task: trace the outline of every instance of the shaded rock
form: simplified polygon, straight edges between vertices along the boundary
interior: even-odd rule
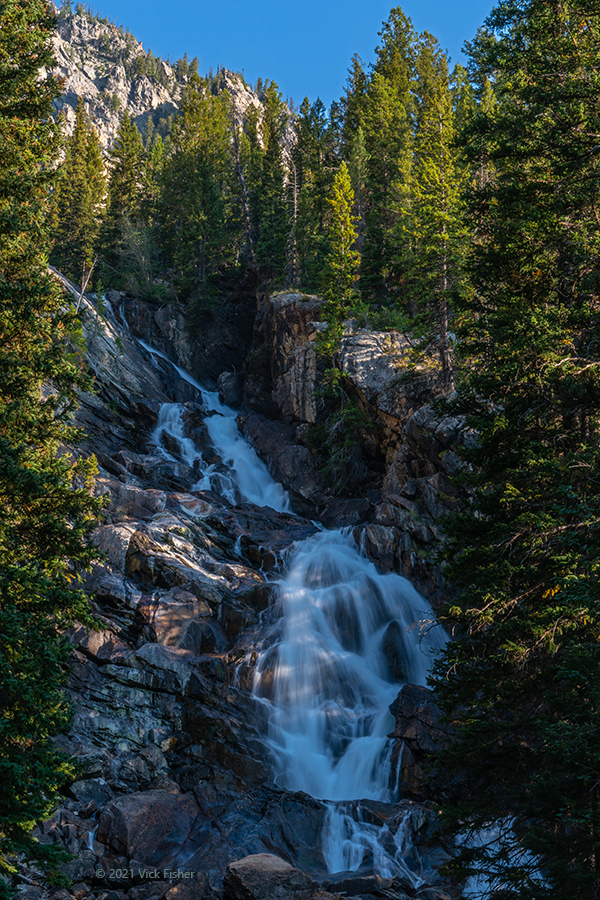
[[[395,568],[398,557],[398,533],[396,529],[374,524],[370,524],[355,533],[355,538],[365,553],[377,564],[385,570],[389,571]]]
[[[279,857],[271,854],[262,853],[249,856],[231,863],[227,867],[223,883],[223,900],[285,900],[292,897],[302,900],[309,900],[314,886],[313,882],[298,869]]]
[[[151,302],[138,298],[128,298],[124,308],[124,313],[133,331],[149,343],[156,347],[211,389],[216,389],[219,375],[225,371],[233,369],[241,371],[252,340],[252,333],[256,309],[256,287],[255,276],[250,269],[241,275],[233,274],[220,282],[222,293],[209,308],[199,310],[193,333],[188,326],[188,312],[183,304],[173,303],[159,308]],[[195,399],[195,392],[192,387],[192,394],[184,399]]]
[[[117,853],[121,853],[129,859],[136,859],[149,866],[166,867],[173,866],[198,817],[199,808],[192,794],[176,794],[155,790],[130,794],[112,802],[103,809],[97,833],[98,840],[104,843]]]
[[[365,498],[363,499],[341,500],[336,500],[328,505],[324,511],[320,514],[320,520],[326,528],[333,529],[355,526],[365,521],[368,517],[371,508],[371,504],[369,500]]]
[[[286,292],[269,296],[263,295],[259,300],[254,328],[253,350],[246,362],[246,377],[244,387],[244,402],[246,407],[271,418],[282,416],[286,421],[305,422],[316,422],[315,388],[317,369],[315,338],[318,330],[323,302],[319,297]]]
[[[329,496],[309,449],[295,443],[296,429],[281,422],[273,422],[255,413],[238,419],[243,432],[257,452],[266,463],[273,478],[282,484],[289,493],[294,509],[303,515],[313,515],[315,509],[320,509],[327,503]]]
[[[399,886],[399,879],[381,877],[373,874],[362,875],[357,872],[341,872],[332,876],[321,884],[329,891],[349,897],[353,897],[361,895],[370,895],[392,897],[396,900],[409,900],[409,896]]]
[[[401,766],[398,775],[398,784],[403,793],[416,799],[429,798],[435,791],[435,786],[426,782],[423,771],[425,761],[447,742],[450,732],[449,726],[442,721],[442,712],[433,699],[432,691],[421,685],[405,684],[390,708],[396,720],[396,726],[391,736],[398,741],[392,755],[392,766]]]
[[[77,858],[71,860],[58,866],[59,871],[73,882],[89,882],[93,877],[96,866],[96,859],[94,853],[90,850],[80,850]]]
[[[114,793],[103,778],[97,778],[77,781],[68,787],[68,792],[71,797],[81,803],[86,804],[93,802],[98,809],[101,808],[114,797]]]
[[[239,408],[242,402],[242,394],[243,378],[241,374],[234,372],[222,372],[217,379],[217,386],[221,402],[235,409]]]
[[[405,682],[410,664],[410,658],[407,652],[405,632],[397,621],[393,621],[387,627],[382,638],[381,647],[386,660],[390,679],[397,682]]]
[[[216,895],[211,888],[207,876],[200,872],[195,874],[195,878],[174,885],[168,888],[161,896],[161,900],[211,900],[212,897],[216,899]]]

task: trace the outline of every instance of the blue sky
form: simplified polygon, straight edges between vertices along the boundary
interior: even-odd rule
[[[319,96],[327,104],[341,96],[352,54],[357,53],[367,62],[372,61],[382,21],[387,20],[392,4],[386,0],[281,0],[170,0],[91,0],[90,5],[95,11],[126,27],[154,53],[174,60],[187,52],[190,58],[198,56],[200,73],[223,66],[236,71],[243,71],[247,81],[254,83],[258,77],[276,81],[285,97],[292,97],[298,105],[306,94],[313,101]],[[471,39],[493,6],[491,0],[406,0],[401,6],[418,31],[427,30],[436,36],[454,61],[464,61],[460,51],[465,40]]]

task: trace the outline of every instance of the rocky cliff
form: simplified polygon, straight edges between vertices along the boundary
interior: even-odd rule
[[[57,63],[56,74],[63,80],[64,92],[57,102],[56,111],[64,116],[67,135],[72,132],[78,98],[82,98],[97,129],[102,146],[107,150],[114,140],[122,114],[127,111],[142,133],[146,135],[150,118],[153,128],[164,134],[168,127],[169,119],[178,113],[182,89],[188,82],[189,76],[145,49],[131,33],[88,11],[83,11],[59,16],[57,33],[54,42]],[[241,114],[250,106],[261,107],[259,96],[247,86],[240,75],[222,69],[214,80],[214,90],[228,90],[235,108]]]
[[[447,589],[434,557],[441,537],[440,521],[461,502],[453,479],[463,466],[457,450],[474,439],[460,419],[437,413],[433,402],[444,394],[434,360],[413,363],[411,338],[401,333],[353,329],[351,322],[342,343],[338,364],[345,377],[345,387],[364,412],[370,427],[364,437],[364,453],[385,458],[385,473],[379,490],[351,500],[335,498],[323,480],[306,445],[307,430],[323,415],[317,399],[324,368],[317,360],[315,340],[321,324],[321,298],[289,292],[261,298],[255,324],[253,348],[247,360],[243,394],[247,411],[241,427],[268,465],[274,476],[290,490],[299,508],[312,515],[316,511],[326,527],[355,526],[355,537],[365,553],[384,570],[402,573],[435,605],[445,598]]]
[[[72,13],[61,11],[54,43],[57,65],[55,72],[62,80],[64,92],[56,103],[56,112],[64,117],[66,133],[72,134],[78,98],[82,98],[98,132],[101,145],[105,150],[109,149],[117,133],[120,120],[125,112],[129,113],[142,135],[147,135],[150,121],[152,129],[163,135],[169,130],[171,118],[178,114],[182,90],[190,80],[189,69],[179,61],[173,65],[150,52],[128,31],[82,7]],[[241,75],[222,69],[210,79],[214,92],[226,91],[230,95],[234,109],[241,120],[249,107],[261,108],[261,97],[248,86]],[[287,130],[285,140],[288,145],[293,139],[292,129]]]
[[[328,877],[320,839],[329,810],[324,802],[276,787],[265,739],[266,725],[260,701],[251,693],[258,647],[279,625],[278,582],[286,568],[290,545],[315,533],[314,515],[335,500],[319,495],[319,477],[307,448],[299,440],[315,413],[313,385],[318,373],[314,347],[320,300],[286,295],[260,301],[253,360],[248,363],[244,396],[262,397],[278,421],[247,409],[241,420],[258,447],[270,433],[269,465],[291,488],[292,500],[312,517],[231,501],[212,488],[198,489],[202,471],[227,472],[209,436],[210,413],[194,383],[160,355],[152,354],[133,335],[134,330],[183,366],[217,382],[239,349],[233,339],[219,358],[206,352],[206,335],[199,342],[144,305],[117,295],[99,306],[89,297],[84,310],[87,362],[95,377],[96,393],[82,396],[78,419],[87,435],[81,452],[95,452],[100,466],[95,490],[106,497],[106,512],[93,537],[102,555],[86,582],[99,630],[74,629],[71,636],[75,651],[69,687],[76,711],[72,729],[59,743],[81,763],[78,780],[64,786],[61,808],[35,832],[40,842],[64,847],[72,858],[61,866],[68,888],[48,887],[35,869],[21,866],[18,881],[23,900],[191,900],[221,896],[226,900],[266,900],[285,897],[320,900],[351,896],[445,900],[453,889],[436,873],[449,854],[434,838],[435,813],[421,771],[439,723],[424,688],[401,696],[396,705],[395,770],[403,799],[395,803],[352,801],[347,812],[392,842],[402,837],[408,875],[389,877],[374,874],[368,854],[361,870]],[[431,397],[431,385],[409,387],[397,378],[404,345],[400,336],[358,334],[347,337],[342,356],[344,369],[387,443],[389,464],[383,493],[362,505],[354,533],[380,567],[405,571],[412,554],[434,542],[443,473],[449,473],[460,424],[440,421],[423,402]],[[260,387],[256,366],[256,353],[269,352]],[[389,665],[392,672],[396,653],[390,634]],[[160,430],[166,414],[178,426]],[[306,488],[309,470],[314,478],[313,494]],[[339,520],[353,512],[342,505]]]

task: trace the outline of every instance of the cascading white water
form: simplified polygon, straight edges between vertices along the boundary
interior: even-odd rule
[[[379,827],[363,820],[353,800],[394,801],[390,770],[391,742],[387,736],[394,723],[388,708],[396,696],[401,682],[424,684],[434,653],[443,647],[446,638],[431,609],[406,579],[394,574],[382,575],[359,551],[350,536],[339,531],[322,532],[289,549],[289,572],[278,588],[284,616],[256,661],[254,695],[265,708],[269,725],[268,742],[276,764],[278,784],[290,790],[301,790],[330,803],[323,834],[323,853],[329,872],[356,871],[370,853],[374,872],[383,876],[402,875],[415,889],[424,883],[427,874],[411,841],[409,814],[400,812],[392,823]],[[205,420],[212,443],[229,471],[221,472],[200,462],[201,477],[195,488],[216,490],[235,503],[245,499],[281,511],[289,510],[288,497],[238,431],[233,410],[223,405],[215,392],[210,392],[159,351],[139,340],[149,352],[170,362],[182,377],[200,392],[204,407],[216,414]],[[159,448],[165,430],[178,440],[181,456],[189,465],[198,465],[201,458],[192,442],[185,437],[180,404],[164,404],[153,436]]]
[[[212,444],[229,472],[220,472],[215,465],[207,465],[191,440],[185,437],[182,415],[182,406],[178,404],[162,404],[158,422],[153,435],[154,441],[165,455],[170,456],[160,439],[165,431],[175,437],[181,447],[182,458],[191,466],[198,465],[201,473],[198,483],[194,486],[196,490],[214,490],[232,503],[238,503],[248,501],[260,506],[267,506],[278,511],[290,511],[289,498],[281,485],[273,480],[266,466],[240,433],[236,423],[236,411],[221,403],[217,392],[208,391],[183,369],[174,363],[164,354],[137,337],[138,343],[154,356],[165,360],[177,371],[181,378],[196,388],[201,396],[202,403],[206,410],[215,414],[206,418],[205,422]]]
[[[287,576],[278,588],[283,612],[281,632],[257,659],[254,694],[266,707],[269,725],[269,744],[276,762],[278,784],[290,790],[301,790],[323,800],[338,801],[361,799],[392,801],[389,784],[391,743],[387,736],[394,724],[388,708],[398,693],[398,670],[403,681],[424,684],[433,654],[444,645],[445,636],[428,605],[407,580],[395,574],[381,575],[373,564],[359,554],[351,537],[335,531],[316,535],[296,547]],[[381,875],[405,874],[401,845],[386,850],[380,846],[381,829],[359,825],[342,806],[331,806],[324,838],[324,855],[330,871],[357,870],[369,848],[373,854],[375,867]],[[396,833],[402,842],[401,828]]]

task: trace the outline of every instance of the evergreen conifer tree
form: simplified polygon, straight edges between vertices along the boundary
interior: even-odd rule
[[[453,99],[450,87],[446,58],[434,37],[426,32],[419,38],[416,55],[415,102],[416,135],[414,141],[414,159],[410,181],[411,199],[408,214],[400,223],[401,229],[410,231],[411,245],[410,288],[413,293],[413,308],[420,312],[428,338],[432,339],[439,354],[445,387],[450,388],[453,381],[448,332],[452,290],[456,288],[460,275],[464,231],[461,224],[461,190],[464,186],[455,138]]]
[[[325,303],[322,314],[327,322],[327,330],[320,334],[318,340],[319,353],[332,358],[338,350],[343,330],[343,322],[357,296],[356,286],[360,262],[360,255],[356,248],[357,233],[356,228],[357,217],[353,215],[354,197],[347,165],[343,161],[334,179],[331,193],[328,199],[329,213],[327,229],[327,235],[330,248],[324,263],[323,283]]]
[[[362,251],[361,290],[366,297],[390,301],[398,292],[401,274],[394,269],[394,261],[400,258],[397,245],[399,230],[395,225],[405,207],[411,172],[412,154],[412,96],[411,92],[414,64],[414,34],[410,20],[398,6],[391,13],[380,34],[383,43],[377,48],[377,61],[366,91],[361,123],[368,157],[367,168],[368,205],[365,216],[366,230]]]
[[[225,93],[215,96],[211,92],[206,81],[193,77],[182,98],[182,114],[174,124],[171,140],[171,152],[163,166],[157,212],[161,230],[161,241],[166,258],[176,271],[178,286],[184,296],[206,296],[214,274],[221,268],[232,264],[238,256],[241,225],[234,215],[232,205],[235,194],[230,133],[228,98]]]
[[[600,677],[600,491],[599,415],[600,403],[600,223],[597,215],[600,117],[600,13],[584,0],[506,0],[494,10],[472,49],[483,87],[493,77],[496,102],[481,102],[463,137],[475,172],[480,166],[487,176],[475,180],[469,211],[475,237],[468,269],[474,291],[460,302],[460,348],[465,375],[459,391],[462,409],[478,432],[477,443],[466,456],[476,466],[469,478],[474,500],[449,523],[449,572],[460,592],[444,616],[462,638],[451,642],[435,671],[434,686],[455,730],[455,739],[440,759],[443,772],[464,779],[447,809],[449,826],[473,832],[475,841],[461,850],[462,871],[482,867],[501,896],[593,900],[599,891]],[[476,833],[495,825],[506,834],[504,841],[480,844]]]
[[[289,222],[288,206],[284,188],[285,175],[282,154],[281,142],[287,119],[282,98],[277,86],[274,82],[270,82],[263,92],[264,110],[261,125],[263,151],[260,155],[260,170],[255,172],[257,176],[254,183],[255,211],[255,218],[258,224],[258,233],[255,246],[256,261],[262,276],[266,281],[281,280],[285,277]]]
[[[298,267],[300,282],[304,286],[319,289],[324,259],[327,249],[325,226],[327,198],[331,191],[336,165],[332,126],[322,102],[318,98],[312,106],[306,97],[301,106],[296,122],[297,141],[292,153],[292,160],[296,170],[297,212],[295,231],[298,255]]]
[[[12,854],[23,850],[31,857],[42,857],[46,851],[28,836],[34,824],[50,815],[60,787],[72,772],[67,760],[53,747],[52,738],[67,726],[70,708],[62,689],[67,651],[62,634],[74,619],[87,620],[86,596],[77,588],[78,571],[93,558],[86,540],[93,525],[92,513],[97,504],[90,496],[91,465],[57,453],[59,445],[73,441],[71,421],[76,385],[84,385],[78,362],[65,352],[65,340],[75,322],[60,288],[47,269],[49,241],[48,210],[49,187],[55,182],[60,133],[52,118],[53,102],[60,90],[55,79],[42,73],[55,65],[51,40],[55,21],[44,0],[4,0],[0,5],[0,335],[0,575],[0,871],[10,875]],[[42,391],[42,386],[52,384],[52,391]]]
[[[106,194],[106,175],[97,133],[85,111],[83,101],[79,97],[73,134],[67,143],[65,159],[53,195],[53,222],[54,244],[52,260],[62,271],[77,282],[83,282],[92,265],[98,241]]]
[[[147,189],[146,157],[141,136],[129,113],[125,113],[121,119],[115,140],[109,152],[108,202],[103,223],[101,240],[104,266],[107,270],[107,281],[120,280],[128,274],[135,280],[135,274],[124,272],[124,267],[129,268],[125,259],[130,255],[132,234],[139,235],[146,229],[141,217],[141,208]],[[146,271],[141,278],[147,289],[150,279],[150,272]]]

